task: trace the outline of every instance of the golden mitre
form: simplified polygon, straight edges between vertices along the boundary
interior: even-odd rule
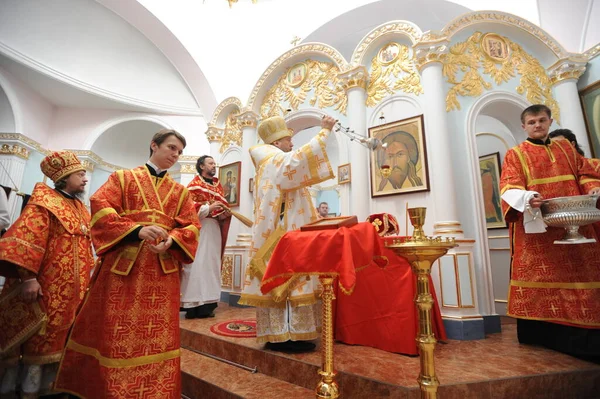
[[[41,169],[44,174],[54,182],[55,182],[75,172],[85,170],[85,168],[75,154],[69,151],[56,151],[45,157],[40,164]]]
[[[274,116],[261,121],[258,127],[258,134],[265,144],[270,144],[276,141],[288,136],[292,137],[292,133],[290,129],[288,129],[285,121],[282,117],[278,116]]]

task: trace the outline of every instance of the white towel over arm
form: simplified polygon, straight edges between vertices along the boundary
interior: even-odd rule
[[[516,189],[509,189],[501,196],[503,200],[516,210],[523,213],[523,220],[524,228],[526,233],[544,233],[547,227],[542,218],[541,209],[537,208],[532,208],[529,204],[530,199],[539,194],[538,192]]]

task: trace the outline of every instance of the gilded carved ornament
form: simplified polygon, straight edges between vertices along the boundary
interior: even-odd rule
[[[282,116],[286,114],[287,109],[296,110],[307,101],[308,95],[312,92],[312,96],[308,101],[311,106],[315,106],[322,109],[331,107],[342,114],[346,114],[347,96],[338,78],[339,68],[332,63],[309,59],[287,68],[277,81],[266,94],[260,109],[261,118],[265,118],[278,115]]]
[[[242,146],[242,131],[241,127],[238,122],[239,111],[236,110],[231,112],[226,119],[225,126],[221,140],[221,145],[219,151],[221,154],[228,148],[233,145]]]
[[[254,110],[254,103],[264,83],[271,75],[283,63],[292,57],[296,57],[300,54],[307,54],[315,53],[332,59],[335,63],[337,68],[341,68],[343,69],[347,67],[347,62],[337,50],[325,44],[311,43],[307,43],[293,48],[282,55],[270,65],[257,82],[248,100],[248,106]]]
[[[205,133],[209,142],[220,142],[222,137],[223,137],[224,131],[223,129],[218,128],[214,126],[209,125],[207,130]]]
[[[460,109],[459,96],[466,96],[479,97],[484,91],[492,89],[492,83],[485,80],[483,75],[487,75],[494,81],[496,85],[500,85],[520,75],[520,82],[516,89],[517,93],[525,96],[531,104],[545,104],[550,108],[558,123],[560,116],[558,104],[552,95],[552,82],[545,69],[538,60],[523,50],[521,46],[507,38],[496,34],[490,34],[484,35],[480,32],[476,32],[465,41],[454,44],[444,59],[442,72],[452,86],[446,97],[447,111]]]
[[[197,171],[196,170],[195,164],[187,163],[182,163],[181,166],[180,170],[180,174],[196,174]]]
[[[243,108],[240,112],[237,117],[237,121],[241,128],[246,127],[256,128],[258,123],[259,116],[254,112],[247,108]]]
[[[93,172],[95,165],[92,161],[85,159],[84,160],[80,160],[82,164],[86,171]]]
[[[415,54],[416,64],[419,71],[422,71],[425,66],[431,63],[443,63],[445,57],[449,50],[448,45],[445,41],[444,43],[440,43],[421,45],[414,48]]]
[[[423,93],[423,89],[421,85],[420,76],[415,65],[415,53],[407,46],[392,42],[383,46],[372,60],[369,81],[367,88],[367,96],[366,105],[372,107],[376,105],[380,102],[388,95],[392,95],[398,91],[418,95]]]
[[[85,157],[89,163],[92,169],[87,169],[91,172],[97,166],[101,166],[109,170],[115,170],[124,169],[123,167],[113,164],[108,163],[104,161],[97,155],[93,152],[89,150],[75,150],[69,149],[71,150],[67,150],[72,152],[80,158]],[[82,160],[83,164],[86,160]]]
[[[223,258],[221,273],[221,286],[224,288],[232,288],[233,280],[233,255],[224,255]]]
[[[217,126],[219,122],[218,120],[221,114],[225,108],[231,105],[237,106],[238,109],[241,109],[243,105],[240,100],[236,97],[228,97],[219,104],[213,113],[213,116],[208,126]]]
[[[583,55],[586,58],[590,61],[599,54],[600,54],[600,44],[597,44],[584,52]]]
[[[0,147],[0,154],[5,155],[13,155],[21,158],[27,160],[29,157],[29,151],[27,148],[17,144],[2,144]]]
[[[576,80],[584,74],[586,67],[587,60],[573,60],[568,59],[560,61],[551,67],[549,69],[552,84],[555,85],[561,82],[568,80]]]
[[[351,69],[338,73],[338,79],[342,88],[346,92],[353,88],[361,88],[366,90],[368,77],[368,72],[364,66],[356,66]]]
[[[421,37],[421,31],[417,26],[412,23],[404,21],[397,21],[388,23],[377,28],[370,32],[361,42],[356,48],[352,57],[352,64],[359,65],[363,63],[363,58],[368,49],[373,42],[383,36],[388,35],[397,35],[402,34],[408,37],[412,43],[416,43]]]
[[[526,20],[522,19],[511,14],[499,12],[481,11],[477,11],[459,17],[451,22],[442,30],[442,34],[449,38],[459,31],[469,26],[486,22],[493,23],[498,23],[516,27],[532,35],[542,42],[553,51],[556,56],[560,58],[564,57],[567,53],[565,49],[542,29]]]

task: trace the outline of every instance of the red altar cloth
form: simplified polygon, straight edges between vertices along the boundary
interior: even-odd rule
[[[386,351],[411,355],[418,354],[415,338],[417,330],[417,313],[414,302],[416,291],[416,281],[407,261],[385,248],[383,242],[370,223],[360,223],[349,228],[344,227],[333,230],[303,231],[291,231],[284,235],[273,252],[263,279],[261,290],[266,293],[287,281],[291,276],[297,273],[308,275],[323,274],[339,275],[339,283],[336,287],[335,316],[335,338],[341,342],[378,348]],[[430,289],[435,301],[432,314],[436,339],[445,340],[446,336],[433,285],[430,279]]]
[[[383,243],[370,223],[363,222],[350,227],[343,227],[336,229],[309,231],[301,231],[297,230],[288,232],[283,236],[277,245],[270,259],[261,284],[261,291],[265,294],[284,283],[294,275],[302,274],[307,275],[339,275],[339,287],[347,293],[352,293],[356,280],[356,268],[365,267],[375,261],[384,265],[388,263],[381,258]]]
[[[384,247],[383,254],[389,261],[386,267],[381,267],[374,263],[358,271],[354,291],[351,296],[336,292],[335,339],[344,343],[374,347],[390,352],[412,355],[419,354],[415,339],[418,328],[418,317],[414,301],[416,294],[416,279],[408,262],[403,258],[397,256],[390,250]],[[439,340],[447,340],[433,284],[430,278],[430,291],[435,301],[432,310],[432,319],[435,336]],[[394,237],[384,237],[385,241]]]

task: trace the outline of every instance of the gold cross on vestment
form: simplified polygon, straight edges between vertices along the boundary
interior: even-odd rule
[[[292,170],[290,166],[286,166],[286,172],[283,173],[283,175],[287,177],[290,181],[293,180],[293,175],[297,173],[297,171],[296,170]]]
[[[146,382],[142,381],[141,386],[137,389],[132,392],[137,393],[138,393],[138,396],[140,399],[144,397],[146,392],[151,390],[151,388],[149,388],[145,387],[145,383]]]
[[[159,325],[154,325],[151,319],[150,321],[146,326],[145,324],[144,328],[148,329],[148,333],[150,333],[152,329],[158,326]]]
[[[152,223],[156,223],[159,218],[160,220],[160,215],[156,214],[154,210],[153,210],[151,215],[147,217],[150,219]]]
[[[558,310],[559,309],[555,307],[554,304],[551,304],[550,308],[553,314],[556,314]]]
[[[319,155],[316,155],[315,158],[315,160],[317,164],[317,169],[320,168],[321,164],[325,163],[327,161],[323,158],[319,157]]]
[[[153,291],[151,296],[149,297],[147,297],[151,300],[152,306],[153,304],[154,306],[155,300],[159,298],[160,297],[156,296],[155,292]]]
[[[119,331],[120,330],[124,328],[124,327],[119,325],[118,322],[117,323],[114,328],[114,335],[117,335]]]
[[[269,229],[266,232],[262,233],[262,236],[266,239],[271,235],[271,231],[273,230]]]
[[[515,290],[522,296],[523,294],[523,287],[519,287]]]

